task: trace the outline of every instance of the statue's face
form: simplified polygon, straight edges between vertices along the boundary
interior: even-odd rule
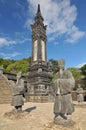
[[[17,77],[19,80],[21,76],[17,76]]]
[[[17,79],[20,79],[21,77],[21,73],[20,71],[17,75]]]

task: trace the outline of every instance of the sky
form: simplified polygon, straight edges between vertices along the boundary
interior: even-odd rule
[[[56,60],[65,59],[66,64],[66,68],[71,67],[80,67],[85,64],[86,64],[86,0],[0,0],[0,58],[17,60],[25,58],[32,56],[32,33],[31,26],[34,22],[34,18],[36,14],[38,4],[40,4],[41,12],[44,19],[44,24],[47,25],[47,59],[54,59]]]

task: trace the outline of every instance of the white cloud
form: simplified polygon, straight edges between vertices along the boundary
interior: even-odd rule
[[[0,38],[0,47],[7,46],[14,44],[16,44],[16,41],[12,41],[7,39],[8,38]]]
[[[69,34],[69,38],[65,41],[72,43],[77,42],[78,39],[83,37],[85,34],[84,32],[78,30],[80,29],[76,28],[78,27],[72,26],[72,29],[68,32]]]
[[[36,14],[37,9],[37,5],[40,4],[41,8],[41,11],[44,18],[45,22],[48,26],[48,27],[47,31],[48,35],[52,34],[56,37],[58,38],[59,35],[63,35],[67,36],[64,38],[66,38],[65,40],[66,42],[70,42],[71,43],[76,42],[85,35],[85,32],[80,31],[79,28],[74,25],[74,23],[77,18],[77,9],[75,5],[71,5],[70,0],[27,0],[29,4],[28,5],[28,9],[30,13],[28,13],[32,15],[32,16]],[[28,18],[28,20],[27,20],[26,24],[30,29],[30,25],[28,24],[32,23],[32,19]]]
[[[11,54],[12,53],[9,54],[1,52],[0,51],[0,56],[4,58],[5,59],[10,59],[15,57],[18,56],[23,55],[21,53],[15,52]]]
[[[56,47],[59,43],[58,42],[54,42],[54,44]]]
[[[77,68],[81,68],[82,66],[86,64],[86,62],[82,63],[76,66]]]
[[[6,37],[0,37],[0,47],[9,46],[11,45],[24,43],[27,41],[29,41],[29,39],[27,38],[23,38],[12,40]]]

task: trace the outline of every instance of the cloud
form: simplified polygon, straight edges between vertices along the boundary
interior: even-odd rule
[[[0,53],[0,57],[1,57],[5,59],[9,59],[22,55],[21,53],[17,52],[11,53],[13,54],[9,54],[1,52]]]
[[[71,4],[70,0],[27,0],[28,4],[28,10],[29,14],[34,15],[36,14],[37,8],[38,3],[39,3],[41,7],[41,11],[45,21],[45,24],[49,25],[48,26],[47,31],[48,35],[52,35],[51,34],[57,38],[59,37],[57,36],[63,36],[64,34],[65,38],[65,41],[71,43],[77,42],[77,41],[85,35],[85,32],[79,30],[79,28],[74,25],[74,23],[77,18],[77,9],[75,5],[71,5]],[[30,17],[27,19],[26,26],[30,28],[29,24],[32,23],[32,17],[30,19]],[[52,42],[53,40],[55,38],[52,38]]]
[[[80,68],[82,67],[82,66],[86,64],[86,62],[79,64],[75,67]]]
[[[69,33],[69,39],[68,37],[66,41],[72,43],[79,41],[77,40],[83,37],[84,35],[85,37],[85,33],[81,31],[79,31],[79,29],[77,27],[73,26],[71,30],[67,33]]]
[[[9,40],[6,38],[0,38],[0,47],[7,46],[11,45],[16,44],[16,41]]]
[[[54,42],[55,47],[56,46],[60,44],[58,42]]]
[[[12,40],[10,38],[4,37],[0,37],[0,47],[8,46],[17,44],[21,44],[26,42],[30,40],[31,39],[25,38],[23,38]]]

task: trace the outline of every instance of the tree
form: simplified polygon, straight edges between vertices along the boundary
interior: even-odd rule
[[[86,80],[86,64],[84,65],[80,68],[80,69],[83,76],[83,79]]]
[[[77,68],[72,67],[74,68],[70,68],[66,69],[69,70],[73,75],[75,80],[80,80],[82,75],[80,70],[81,69]]]
[[[23,75],[26,75],[28,69],[28,65],[29,67],[31,63],[31,57],[27,58],[25,58],[21,60],[18,60],[13,63],[8,65],[6,69],[7,72],[15,73],[19,73],[17,72],[22,71]]]
[[[52,71],[53,74],[57,73],[58,69],[58,61],[53,59],[50,59],[48,62]]]
[[[0,58],[0,67],[2,64],[5,70],[6,70],[7,66],[15,62],[14,60],[8,60]]]

